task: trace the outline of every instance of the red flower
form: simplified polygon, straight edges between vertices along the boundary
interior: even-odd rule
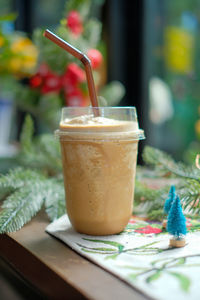
[[[154,233],[157,234],[163,231],[159,228],[155,228],[149,225],[146,226],[142,228],[136,229],[135,228],[135,232],[139,233],[148,234]]]
[[[58,75],[51,73],[53,74],[49,74],[45,79],[44,84],[42,87],[41,92],[42,94],[46,94],[52,92],[60,93],[59,92],[62,86],[62,82],[60,77]]]
[[[35,75],[30,78],[29,83],[32,88],[36,88],[40,86],[42,82],[42,78],[37,72]]]
[[[67,18],[67,25],[72,33],[77,36],[78,36],[83,32],[83,28],[82,21],[80,14],[76,11],[75,10],[70,12]]]
[[[62,77],[62,85],[64,89],[68,94],[73,92],[77,87],[77,85],[85,80],[85,74],[83,70],[77,65],[74,63],[72,63],[68,65],[66,72]]]
[[[95,69],[99,68],[102,63],[103,59],[102,54],[96,49],[90,49],[87,54],[91,62],[92,68]]]

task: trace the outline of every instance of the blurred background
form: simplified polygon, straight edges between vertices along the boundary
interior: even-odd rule
[[[0,0],[0,156],[12,156],[16,151],[16,142],[19,138],[25,114],[30,113],[34,119],[37,134],[44,132],[52,132],[57,127],[60,108],[65,105],[89,105],[86,83],[81,67],[77,61],[42,37],[43,30],[49,28],[89,55],[92,62],[96,83],[101,105],[111,105],[136,106],[140,125],[145,130],[146,140],[141,143],[141,151],[145,144],[159,148],[172,154],[175,158],[191,162],[200,149],[200,62],[199,58],[200,38],[200,0],[137,0],[131,1],[97,0],[93,1],[85,0]]]

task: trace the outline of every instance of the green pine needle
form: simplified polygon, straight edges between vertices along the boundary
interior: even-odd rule
[[[21,146],[21,150],[17,158],[19,164],[25,167],[30,168],[41,170],[45,173],[51,176],[55,176],[57,174],[61,173],[62,169],[62,165],[61,160],[59,143],[52,134],[43,134],[36,138],[33,138],[33,122],[30,116],[26,116],[25,120],[20,138]]]
[[[23,225],[30,221],[33,216],[41,209],[43,202],[43,194],[40,187],[36,184],[32,185],[25,186],[17,190],[8,197],[4,203],[3,209],[0,213],[0,233],[11,232],[19,230]]]
[[[188,211],[196,214],[200,212],[200,205],[199,201],[200,197],[200,171],[195,165],[191,166],[187,166],[182,163],[174,161],[171,156],[170,156],[164,152],[159,150],[152,147],[146,146],[144,150],[143,156],[145,163],[154,167],[154,173],[158,176],[169,174],[179,179],[177,186],[177,193],[180,197],[183,208]],[[149,201],[149,208],[147,212],[148,215],[152,215],[153,210],[155,215],[159,215],[159,211],[163,208],[163,200],[159,203],[159,189],[158,192],[158,196],[154,191],[152,197],[146,196]],[[145,191],[145,187],[140,190],[147,193],[147,195],[151,195],[151,191]],[[161,200],[165,197],[166,197],[164,191],[160,199]],[[136,189],[137,192],[137,186]]]
[[[197,166],[187,166],[182,163],[177,163],[173,160],[171,156],[162,151],[149,146],[146,146],[144,150],[143,157],[144,160],[146,164],[150,165],[155,166],[157,171],[160,171],[165,174],[166,173],[170,173],[178,177],[179,177],[187,179],[192,179],[200,181],[200,170],[195,167]]]
[[[141,181],[136,180],[135,189],[135,199],[136,203],[140,203],[142,202],[144,203],[154,201],[158,198],[160,202],[161,197],[163,201],[168,192],[169,187],[168,186],[164,188],[160,189],[153,189],[149,187],[144,183],[140,182]]]
[[[45,198],[45,202],[46,212],[49,217],[50,220],[53,221],[56,219],[57,219],[66,213],[65,204],[65,195],[64,191],[63,182],[62,181],[54,180],[49,180],[49,181],[46,185],[47,194]]]
[[[59,144],[57,140],[51,135],[49,134],[45,134],[34,140],[34,145],[31,150],[31,151],[24,153],[23,150],[20,154],[18,158],[21,164],[27,167],[41,170],[41,169],[47,173],[51,176],[58,174],[62,171],[62,167],[61,160]]]
[[[4,200],[0,214],[0,233],[11,232],[18,230],[24,225],[32,219],[45,203],[46,211],[51,221],[57,219],[65,213],[65,202],[63,182],[55,178],[53,179],[46,177],[37,171],[22,168],[18,168],[14,170],[12,170],[6,175],[0,177],[0,191],[6,192],[5,200]]]
[[[188,212],[189,212],[197,214],[200,212],[200,182],[197,180],[189,180],[182,183],[182,187],[180,188],[179,193],[183,208],[188,210]]]
[[[20,137],[21,148],[22,148],[23,153],[26,153],[31,151],[33,146],[32,140],[34,132],[34,126],[32,118],[31,119],[30,115],[27,115],[25,118],[25,120],[22,129]]]
[[[135,203],[137,207],[137,211],[141,213],[142,211],[146,214],[149,219],[154,220],[160,220],[162,219],[164,214],[163,211],[163,206],[167,196],[169,188],[169,186],[159,189],[153,189],[147,186],[147,185],[136,180],[134,197],[135,199]]]
[[[7,175],[4,175],[0,176],[0,200],[2,200],[4,199],[6,195],[8,195],[15,190],[25,185],[31,181],[40,180],[41,180],[45,177],[40,173],[29,169],[25,169],[21,167],[19,167],[12,170],[12,168]]]
[[[44,179],[45,178],[42,174],[37,171],[34,171],[30,169],[26,169],[21,167],[19,167],[12,170],[12,169],[9,171],[7,175],[4,175],[0,176],[0,189],[5,188],[9,188],[16,189],[21,187],[25,185],[31,181],[40,180]]]

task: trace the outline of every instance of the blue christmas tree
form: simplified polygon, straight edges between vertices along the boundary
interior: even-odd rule
[[[164,211],[167,215],[169,213],[172,203],[174,200],[176,196],[175,190],[175,186],[173,185],[172,185],[169,192],[168,197],[165,202],[164,207]]]
[[[183,214],[181,205],[180,200],[178,196],[177,195],[171,206],[171,208],[169,212],[167,224],[167,231],[171,234],[177,239],[181,238],[181,236],[186,234],[187,231],[186,226],[186,220]]]

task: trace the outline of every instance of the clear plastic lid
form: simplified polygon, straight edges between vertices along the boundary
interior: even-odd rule
[[[79,139],[77,140],[93,138],[94,139],[114,139],[118,138],[127,140],[140,140],[145,138],[143,130],[139,129],[138,124],[136,109],[135,107],[66,107],[62,109],[61,121],[60,122],[60,127],[55,133],[56,136],[63,139]]]

